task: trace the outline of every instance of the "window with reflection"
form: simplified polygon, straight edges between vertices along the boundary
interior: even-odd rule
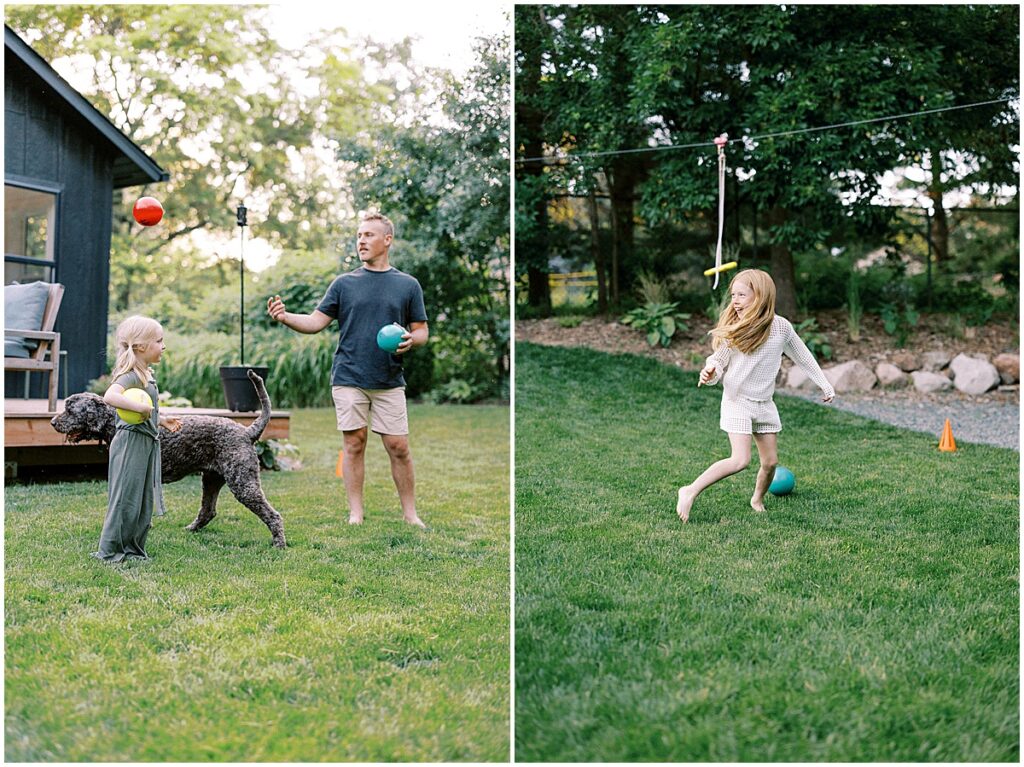
[[[55,270],[56,194],[5,183],[5,218],[4,235],[5,244],[4,285],[37,281],[54,282]]]

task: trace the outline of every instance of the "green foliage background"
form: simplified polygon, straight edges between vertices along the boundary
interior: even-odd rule
[[[1011,203],[992,199],[997,186],[1019,187],[1019,12],[1015,6],[607,5],[544,5],[516,7],[516,153],[525,160],[517,166],[517,276],[528,280],[531,309],[543,311],[543,290],[554,258],[593,264],[582,197],[594,189],[602,196],[601,251],[618,254],[618,276],[626,302],[637,275],[649,269],[664,277],[681,272],[704,288],[698,265],[707,266],[706,250],[717,234],[717,185],[714,149],[703,146],[653,152],[635,151],[646,147],[704,145],[723,132],[729,134],[726,239],[742,248],[742,265],[769,269],[775,279],[784,314],[805,303],[796,259],[815,260],[824,271],[833,249],[888,246],[920,262],[924,257],[923,221],[908,221],[898,208],[875,205],[884,172],[909,166],[924,170],[926,179],[915,184],[919,195],[934,204],[953,188],[970,187],[978,196],[968,206],[1005,205],[1009,214],[989,221],[988,231],[975,220],[950,220],[949,250],[959,255],[946,263],[945,243],[935,228],[937,266],[955,282],[999,279],[1004,287],[1017,280],[1019,190]],[[985,107],[801,133],[805,129],[1002,99]]]
[[[258,237],[282,253],[278,263],[258,274],[245,272],[246,363],[271,366],[268,388],[279,407],[329,403],[329,361],[335,342],[329,329],[312,340],[271,325],[264,310],[267,295],[281,293],[290,311],[311,312],[334,276],[359,265],[352,260],[357,211],[378,207],[399,225],[391,263],[417,277],[424,289],[432,339],[407,357],[410,394],[466,403],[508,396],[509,352],[508,122],[510,111],[507,33],[476,40],[477,63],[464,78],[414,62],[409,39],[390,46],[327,29],[302,50],[283,49],[272,36],[266,8],[255,6],[5,5],[5,21],[55,66],[70,55],[91,57],[90,82],[82,94],[171,174],[169,183],[123,190],[114,200],[110,279],[110,327],[129,314],[146,314],[162,321],[171,343],[161,383],[198,404],[222,403],[217,367],[239,362],[239,279],[236,205],[249,207],[248,239]],[[131,200],[148,193],[162,199],[166,215],[160,227],[142,230],[131,218]],[[212,253],[190,236],[199,230],[215,236]],[[322,383],[322,392],[304,392],[311,382]]]

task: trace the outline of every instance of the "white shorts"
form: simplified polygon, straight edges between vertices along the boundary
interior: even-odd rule
[[[748,434],[779,433],[782,429],[781,422],[775,403],[771,400],[759,401],[742,398],[738,399],[731,399],[723,394],[721,406],[720,421],[720,428],[727,433]]]
[[[346,386],[332,386],[332,394],[336,409],[337,427],[339,431],[352,431],[364,428],[369,424],[374,433],[386,435],[405,435],[409,434],[407,407],[404,387],[388,389],[372,390]]]

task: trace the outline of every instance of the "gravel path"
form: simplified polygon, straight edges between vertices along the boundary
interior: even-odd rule
[[[923,396],[905,392],[885,392],[881,394],[838,394],[831,406],[905,429],[932,434],[938,443],[946,417],[950,420],[956,442],[979,443],[1020,450],[1019,404],[1015,397],[987,395],[985,400],[974,400],[954,394]],[[802,392],[778,389],[777,393],[820,402],[820,395],[813,392]]]

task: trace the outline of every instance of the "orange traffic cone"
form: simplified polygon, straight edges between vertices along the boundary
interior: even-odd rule
[[[952,432],[950,421],[947,417],[943,430],[938,449],[944,452],[953,452],[957,450],[956,444]]]
[[[336,466],[336,477],[343,478],[343,451],[339,451],[338,459]]]

